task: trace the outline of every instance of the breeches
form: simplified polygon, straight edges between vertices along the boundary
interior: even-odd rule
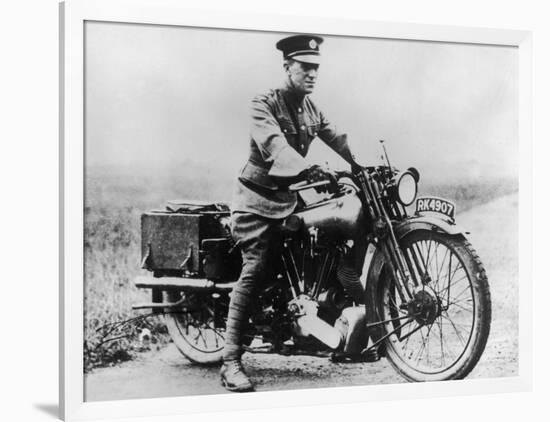
[[[243,263],[240,277],[231,294],[226,328],[225,345],[223,356],[224,360],[230,360],[239,359],[242,353],[242,336],[248,320],[254,295],[269,276],[271,276],[274,268],[273,261],[278,244],[277,232],[276,228],[281,220],[263,217],[255,214],[235,211],[232,215],[231,227],[232,235],[241,251]]]

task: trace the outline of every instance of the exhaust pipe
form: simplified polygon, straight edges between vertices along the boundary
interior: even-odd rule
[[[157,289],[157,291],[170,290],[179,290],[189,292],[197,291],[217,293],[227,293],[232,291],[237,282],[221,283],[216,283],[210,280],[193,278],[169,277],[138,276],[134,279],[134,283],[137,288],[144,288]],[[140,309],[155,309],[172,308],[180,306],[186,300],[182,298],[182,300],[177,302],[157,302],[136,304],[131,307],[135,310]],[[160,298],[162,301],[162,294]]]
[[[210,280],[194,278],[170,277],[139,276],[134,279],[134,283],[137,288],[157,288],[161,290],[168,290],[179,289],[189,291],[200,291],[223,292],[231,292],[236,283],[237,282],[221,283],[216,283]]]
[[[336,350],[343,344],[345,337],[342,332],[317,316],[317,310],[318,306],[317,302],[312,300],[308,297],[302,295],[289,303],[289,309],[296,317],[294,328],[296,335],[306,337],[310,335],[318,339],[332,349]]]

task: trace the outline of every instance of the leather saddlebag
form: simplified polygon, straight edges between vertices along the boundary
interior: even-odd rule
[[[223,281],[233,281],[239,276],[240,266],[240,253],[235,253],[229,227],[230,217],[229,207],[224,204],[193,201],[170,201],[165,210],[154,210],[141,215],[141,231],[142,267],[154,272],[157,277],[165,275],[208,278]]]

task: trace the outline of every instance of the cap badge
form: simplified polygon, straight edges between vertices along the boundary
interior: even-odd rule
[[[316,49],[317,47],[317,42],[313,39],[312,38],[309,42],[309,47],[312,49]]]

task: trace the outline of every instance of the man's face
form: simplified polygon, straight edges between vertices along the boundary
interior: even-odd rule
[[[285,69],[292,85],[298,92],[305,94],[309,94],[313,92],[317,77],[319,65],[317,64],[305,63],[294,61],[289,64],[285,64]]]

